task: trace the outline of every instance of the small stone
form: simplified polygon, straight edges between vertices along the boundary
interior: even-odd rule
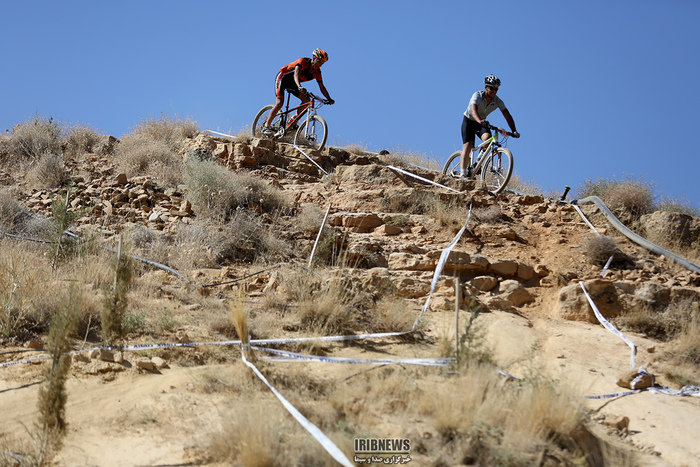
[[[35,349],[33,350],[41,349],[43,348],[43,344],[39,341],[35,340],[29,340],[31,341],[26,342],[24,346],[29,349]]]
[[[148,371],[154,371],[156,368],[156,366],[150,359],[146,358],[140,358],[136,363],[137,367]]]
[[[627,432],[629,425],[629,418],[625,416],[611,416],[605,418],[604,424],[611,427],[616,429],[619,431]]]
[[[159,357],[154,357],[150,359],[157,369],[169,368],[165,360]]]

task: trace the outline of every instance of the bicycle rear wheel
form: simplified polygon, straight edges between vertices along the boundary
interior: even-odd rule
[[[461,151],[456,151],[449,157],[447,161],[444,165],[442,171],[442,175],[449,175],[456,178],[460,176],[460,171]]]
[[[251,130],[253,137],[259,138],[264,137],[262,129],[265,125],[268,118],[273,105],[267,105],[260,110],[254,118]],[[278,113],[273,121],[271,126],[276,133],[280,129],[280,114]]]
[[[506,187],[512,174],[513,166],[513,156],[509,149],[501,147],[488,157],[481,169],[481,175],[480,179],[482,183],[490,192],[497,194],[503,191]]]
[[[327,123],[321,116],[316,115],[301,123],[295,135],[294,144],[299,145],[307,146],[321,151],[325,145],[328,135]]]

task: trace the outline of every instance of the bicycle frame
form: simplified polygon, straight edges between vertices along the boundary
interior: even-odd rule
[[[301,121],[305,119],[307,123],[306,128],[306,132],[308,135],[309,129],[308,120],[317,114],[315,103],[318,97],[313,94],[309,93],[310,100],[291,109],[289,109],[291,93],[287,95],[287,102],[284,111],[279,112],[280,118],[280,126],[283,131],[283,135],[287,131],[291,129],[293,124],[299,125]],[[301,109],[299,113],[291,117],[289,116],[295,111],[297,111]]]
[[[472,148],[472,153],[469,158],[474,159],[473,154],[476,153],[477,155],[476,159],[473,165],[473,176],[475,177],[482,167],[487,158],[486,156],[492,152],[496,148],[501,146],[498,139],[499,132],[495,130],[493,135],[481,144],[473,149]]]

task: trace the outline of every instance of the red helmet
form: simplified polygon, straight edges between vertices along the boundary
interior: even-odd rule
[[[322,49],[318,48],[313,51],[313,57],[318,59],[324,62],[328,61],[328,55],[326,51]]]

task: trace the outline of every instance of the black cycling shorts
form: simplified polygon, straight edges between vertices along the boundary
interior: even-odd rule
[[[294,80],[294,72],[288,73],[281,77],[279,72],[275,80],[275,88],[277,96],[282,96],[284,90],[286,90],[290,93],[296,97],[299,97],[299,89],[296,84]]]
[[[490,131],[479,123],[464,116],[462,124],[461,129],[463,144],[470,142],[473,144],[475,141],[475,136],[478,135],[481,139],[483,134],[487,134],[490,135]]]

